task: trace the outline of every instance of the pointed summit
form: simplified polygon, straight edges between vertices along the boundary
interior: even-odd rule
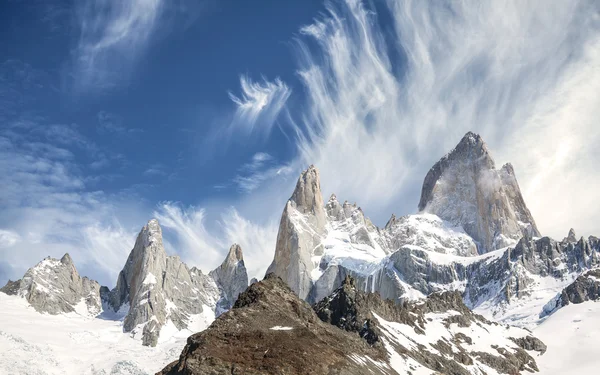
[[[320,184],[320,177],[317,168],[312,164],[308,169],[302,172],[298,180],[294,192],[289,200],[295,204],[295,208],[301,213],[314,215],[317,225],[325,225],[325,217],[324,204]]]
[[[312,286],[311,272],[315,267],[312,260],[313,255],[322,253],[323,249],[321,244],[322,238],[326,232],[327,218],[320,186],[319,172],[312,164],[306,171],[302,172],[297,182],[294,192],[283,210],[278,233],[274,259],[266,273],[273,273],[287,282],[291,289],[303,299],[307,297]],[[339,203],[335,200],[330,214],[338,215],[340,211]]]
[[[215,280],[222,293],[221,296],[220,306],[222,310],[227,310],[231,308],[237,299],[239,294],[243,292],[248,286],[248,277],[243,258],[242,248],[237,244],[233,244],[230,248],[227,256],[222,264],[217,268],[208,274]]]
[[[143,345],[156,346],[162,328],[169,320],[180,330],[187,327],[190,315],[203,313],[203,306],[214,304],[220,292],[213,280],[199,271],[193,272],[176,256],[167,256],[163,244],[161,227],[156,219],[152,219],[141,230],[125,265],[119,275],[116,286],[110,293],[110,303],[115,311],[128,307],[128,312],[124,319],[123,330],[127,332],[133,332],[136,337],[141,337]]]
[[[483,139],[477,134],[468,132],[453,150],[437,162],[426,175],[423,185],[421,197],[418,207],[420,211],[435,214],[445,220],[462,227],[478,244],[479,252],[483,253],[514,244],[523,236],[539,236],[539,232],[531,214],[524,201],[511,164],[506,164],[498,171]]]
[[[65,265],[73,265],[73,263],[72,259],[68,253],[65,253],[61,259],[60,262]]]
[[[566,239],[567,242],[578,242],[578,241],[575,230],[572,228],[571,228],[568,233],[568,235]]]

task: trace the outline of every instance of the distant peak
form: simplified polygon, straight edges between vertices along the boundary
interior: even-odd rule
[[[387,229],[388,229],[396,223],[397,217],[396,218],[395,214],[392,214],[390,218],[386,224],[384,228]]]
[[[60,262],[65,265],[72,265],[73,263],[72,259],[68,253],[65,253],[61,259]]]
[[[332,193],[329,199],[329,202],[332,202],[337,201],[337,197],[336,194]]]
[[[478,144],[484,143],[482,137],[478,134],[471,131],[469,131],[462,138],[460,143]]]
[[[567,240],[569,242],[578,242],[575,230],[572,228],[571,228],[568,233]]]
[[[226,261],[227,262],[238,262],[243,260],[243,254],[241,246],[236,243],[235,243],[230,247]]]

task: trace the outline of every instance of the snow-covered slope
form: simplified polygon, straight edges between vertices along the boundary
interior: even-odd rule
[[[193,333],[204,329],[215,317],[206,309],[207,315],[194,316],[188,329],[162,335],[170,338],[159,341],[156,347],[140,346],[140,341],[123,332],[122,321],[99,317],[95,318],[73,312],[59,315],[39,314],[25,299],[0,293],[0,374],[11,375],[54,375],[73,374],[96,375],[131,375],[154,374],[179,354],[185,343],[187,337]]]
[[[546,344],[548,348],[546,354],[536,360],[540,369],[540,374],[549,375],[575,374],[580,375],[594,375],[599,373],[600,363],[598,356],[598,349],[600,345],[600,302],[594,301],[589,301],[579,304],[571,304],[560,309],[533,330],[534,334]]]
[[[223,264],[207,276],[195,267],[190,268],[176,256],[167,256],[162,241],[162,230],[157,220],[153,219],[140,231],[135,244],[118,278],[116,287],[111,291],[86,277],[80,277],[70,256],[66,253],[61,260],[47,258],[34,267],[28,270],[22,279],[8,282],[0,291],[6,294],[23,298],[39,313],[66,314],[73,312],[93,318],[119,321],[122,332],[142,341],[143,345],[154,346],[181,331],[186,332],[199,319],[203,321],[230,309],[237,296],[249,285],[241,247],[237,245],[232,246]]]

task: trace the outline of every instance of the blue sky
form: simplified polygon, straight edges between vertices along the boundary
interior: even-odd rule
[[[469,130],[479,132],[489,144],[498,164],[512,161],[527,202],[543,233],[562,239],[571,226],[581,235],[600,234],[600,177],[598,173],[600,130],[597,124],[600,82],[600,19],[598,5],[592,1],[510,1],[499,3],[396,1],[184,1],[151,0],[11,1],[0,4],[0,273],[0,282],[20,277],[26,269],[48,255],[58,257],[69,251],[81,272],[112,286],[141,226],[152,217],[159,217],[165,232],[167,251],[207,271],[219,264],[233,241],[242,244],[251,276],[262,276],[272,257],[279,216],[300,171],[313,162],[321,170],[323,193],[358,203],[376,224],[383,225],[389,216],[414,213],[426,170]]]

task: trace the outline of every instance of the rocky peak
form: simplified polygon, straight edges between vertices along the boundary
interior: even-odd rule
[[[230,248],[227,256],[222,264],[217,268],[208,274],[215,280],[221,291],[221,299],[219,303],[221,310],[228,310],[234,304],[237,299],[239,294],[243,292],[248,286],[248,277],[243,258],[242,248],[237,244],[233,244]]]
[[[317,226],[323,226],[325,223],[325,215],[324,204],[320,184],[320,177],[317,168],[312,164],[308,169],[302,172],[298,180],[294,192],[289,200],[295,204],[295,208],[300,212],[306,214],[310,214],[314,216]]]
[[[299,298],[287,285],[285,281],[273,274],[267,274],[264,280],[253,284],[239,296],[232,310],[222,315],[207,329],[190,337],[178,360],[165,367],[159,374],[253,374],[257,375],[278,374],[298,375],[303,374],[337,374],[360,375],[365,373],[382,375],[391,373],[386,361],[386,354],[383,350],[370,347],[360,338],[319,320],[310,305]],[[351,356],[357,356],[365,361],[352,360]]]
[[[292,289],[304,300],[309,294],[312,286],[311,272],[316,266],[311,258],[316,255],[322,255],[323,248],[321,243],[326,232],[327,219],[320,187],[319,173],[314,166],[310,166],[306,171],[302,172],[297,182],[296,187],[291,197],[288,201],[282,213],[277,239],[274,259],[266,273],[273,273],[285,280]],[[337,198],[333,200],[329,203],[337,202]]]
[[[73,263],[72,259],[68,253],[65,253],[61,259],[60,262],[65,265],[73,265]]]
[[[36,311],[53,314],[76,312],[80,314],[95,316],[101,312],[100,286],[96,281],[80,276],[69,254],[65,254],[60,260],[48,257],[26,272],[23,278],[14,282],[10,281],[0,291],[12,295],[18,295],[26,299]]]
[[[390,218],[386,224],[384,228],[385,230],[389,230],[391,228],[396,224],[397,218],[395,215],[396,214],[392,214]]]
[[[167,256],[163,245],[161,228],[157,220],[153,218],[142,228],[124,267],[118,276],[117,285],[110,293],[110,304],[115,311],[128,307],[123,326],[124,332],[131,332],[136,337],[140,337],[144,345],[153,346],[157,344],[161,329],[169,320],[180,330],[187,327],[190,316],[202,313],[207,306],[213,310],[220,293],[213,279],[196,269],[191,270],[176,256]],[[233,250],[232,259],[237,255]]]
[[[572,228],[571,228],[568,233],[568,235],[565,240],[568,242],[578,242],[578,241],[575,230]]]
[[[461,140],[455,148],[436,163],[427,174],[423,184],[421,197],[418,207],[420,211],[434,214],[454,225],[460,225],[478,244],[479,251],[482,253],[515,244],[522,236],[540,236],[531,214],[525,204],[511,164],[506,164],[498,171],[485,143],[479,135],[469,132]]]

